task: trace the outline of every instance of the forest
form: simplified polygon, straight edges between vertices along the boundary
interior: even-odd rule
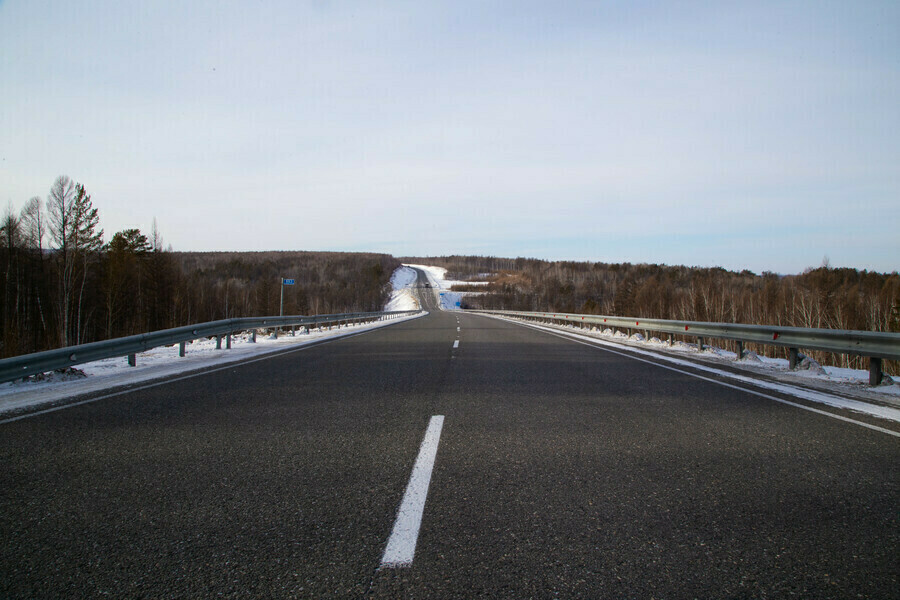
[[[827,262],[796,275],[780,275],[768,272],[758,275],[748,271],[735,272],[716,267],[694,267],[645,264],[555,261],[469,256],[403,258],[404,262],[419,262],[447,268],[449,279],[490,281],[487,286],[454,286],[455,291],[482,292],[465,296],[465,305],[470,308],[565,312],[682,320],[761,324],[804,327],[900,332],[900,273],[887,274],[831,267]],[[819,363],[866,369],[864,358],[813,352],[813,356]],[[780,355],[785,351],[770,347],[752,347],[759,354]],[[897,365],[891,364],[886,370],[897,374]]]
[[[0,221],[0,277],[3,293],[0,303],[0,358],[190,324],[234,317],[279,315],[281,301],[281,277],[294,279],[296,284],[284,286],[284,311],[285,315],[380,311],[390,296],[390,276],[400,262],[390,255],[367,253],[303,252],[176,252],[166,247],[155,223],[149,233],[132,228],[113,233],[105,243],[99,213],[85,187],[62,175],[55,181],[45,202],[39,196],[29,200],[18,214],[10,205]]]
[[[796,275],[728,271],[718,267],[694,267],[645,264],[558,261],[477,256],[414,257],[397,258],[386,254],[288,251],[252,252],[178,252],[166,247],[155,222],[149,233],[130,227],[106,237],[100,225],[100,214],[85,187],[62,175],[53,184],[45,200],[34,196],[17,213],[10,204],[0,222],[0,318],[0,358],[223,318],[277,315],[281,308],[282,278],[295,279],[295,285],[284,285],[283,314],[319,314],[381,310],[390,296],[390,275],[404,261],[445,267],[453,279],[489,281],[488,285],[458,287],[460,291],[479,292],[465,296],[466,307],[477,308],[568,312],[685,320],[731,322],[874,331],[900,331],[900,275],[831,267],[827,262]],[[814,357],[822,363],[863,368],[861,359],[839,355]],[[772,348],[757,348],[756,352],[780,352]]]

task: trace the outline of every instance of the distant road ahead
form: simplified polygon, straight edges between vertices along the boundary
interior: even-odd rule
[[[425,310],[432,311],[436,311],[440,310],[439,294],[439,290],[431,287],[431,283],[423,270],[419,269],[414,269],[418,276],[416,286],[416,290],[422,306]]]
[[[519,326],[474,315],[437,311],[433,293],[421,288],[430,316],[348,338],[0,426],[0,598],[118,597],[703,598],[735,597],[890,598],[898,595],[900,444],[898,438]],[[444,416],[412,567],[379,568],[429,421],[435,414]]]

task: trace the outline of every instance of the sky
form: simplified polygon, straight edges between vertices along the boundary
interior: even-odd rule
[[[680,264],[794,273],[823,263],[888,272],[900,269],[900,3],[868,1],[674,2],[593,0],[589,2],[479,1],[202,1],[0,0],[0,207],[17,211],[34,195],[45,199],[56,176],[67,174],[90,192],[108,240],[115,231],[135,227],[148,232],[155,217],[164,240],[176,250],[318,250],[387,252],[399,256],[466,254],[616,262]]]

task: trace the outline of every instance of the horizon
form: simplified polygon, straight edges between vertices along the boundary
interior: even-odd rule
[[[860,272],[867,272],[887,275],[900,274],[900,270],[882,271],[833,264],[826,255],[819,265],[811,265],[798,272],[780,272],[768,270],[760,271],[753,271],[749,269],[734,269],[719,265],[695,265],[659,262],[633,261],[614,261],[583,259],[559,258],[554,259],[528,256],[513,256],[481,254],[464,254],[456,253],[437,255],[399,255],[388,252],[361,250],[356,251],[340,250],[277,249],[247,250],[234,249],[224,250],[182,250],[171,248],[165,251],[177,253],[198,253],[217,254],[234,253],[238,254],[293,253],[373,254],[391,256],[401,261],[402,265],[407,265],[406,259],[449,259],[454,257],[467,258],[485,258],[503,260],[519,260],[538,261],[550,263],[559,262],[571,262],[576,263],[618,265],[624,264],[657,266],[670,268],[681,267],[692,269],[723,269],[730,272],[737,273],[749,271],[757,277],[769,273],[782,277],[801,275],[805,272],[822,268],[835,269],[851,269]]]

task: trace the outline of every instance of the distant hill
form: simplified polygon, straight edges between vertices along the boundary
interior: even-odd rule
[[[173,258],[183,274],[190,277],[205,293],[192,299],[202,320],[239,316],[279,314],[282,278],[294,279],[296,284],[284,287],[284,314],[316,314],[381,310],[390,296],[390,276],[401,263],[391,255],[367,253],[285,251],[259,252],[172,252]]]
[[[448,269],[447,279],[487,278],[491,284],[470,289],[488,293],[464,297],[466,304],[473,308],[552,311],[687,320],[746,323],[875,331],[900,331],[900,275],[896,272],[887,274],[826,266],[809,269],[798,275],[755,274],[749,271],[735,272],[716,267],[694,267],[645,264],[557,261],[472,256],[448,256],[444,257],[404,257],[403,262],[430,264]],[[817,356],[827,363],[865,368],[857,356]],[[774,348],[759,348],[760,353],[779,351]],[[456,290],[467,291],[466,286],[456,286]]]
[[[60,347],[61,325],[68,317],[69,344],[89,342],[230,317],[278,315],[281,305],[281,277],[294,279],[296,284],[284,287],[284,314],[342,313],[382,310],[390,295],[390,277],[400,261],[386,254],[327,252],[183,252],[163,251],[135,229],[115,235],[113,242],[90,252],[69,253],[67,262],[59,249],[47,252],[34,245],[0,246],[0,280],[5,292],[0,298],[0,356],[11,356]],[[70,293],[65,304],[59,299],[63,280],[68,282]]]

